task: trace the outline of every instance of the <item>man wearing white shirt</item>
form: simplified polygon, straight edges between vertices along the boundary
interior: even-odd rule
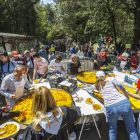
[[[57,55],[56,58],[57,59],[52,60],[50,63],[50,70],[54,72],[60,72],[61,74],[62,69],[65,73],[64,67],[63,69],[63,65],[62,56],[61,55]]]

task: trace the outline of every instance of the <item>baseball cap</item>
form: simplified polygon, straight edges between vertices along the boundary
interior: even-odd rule
[[[6,51],[2,51],[0,54],[6,56],[8,56],[8,53]]]
[[[27,54],[31,52],[29,50],[25,50],[24,53],[25,56]]]
[[[12,52],[13,56],[18,56],[19,55],[17,51],[14,51]]]
[[[99,71],[96,73],[96,77],[99,78],[101,76],[105,77],[105,73],[103,71]]]

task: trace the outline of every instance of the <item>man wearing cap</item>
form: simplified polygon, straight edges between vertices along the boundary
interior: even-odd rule
[[[47,77],[48,67],[48,63],[45,58],[40,57],[40,55],[36,52],[35,51],[32,55],[34,59],[34,68],[33,79],[34,81],[37,73],[38,71],[38,79],[39,77],[41,82],[42,78],[46,78]]]
[[[42,57],[46,59],[47,57],[47,53],[44,46],[43,45],[41,50],[39,50],[39,55]]]
[[[23,57],[19,57],[19,55],[17,51],[13,51],[12,54],[13,54],[13,58],[11,58],[11,61],[15,61],[18,65],[26,65],[27,67],[27,65],[24,58]]]
[[[130,64],[128,60],[128,58],[129,54],[125,52],[123,54],[116,58],[114,67],[113,71],[120,71],[124,73],[126,73],[125,68],[125,66],[127,70],[128,69],[130,68]]]
[[[96,54],[93,56],[94,62],[94,69],[97,70],[98,70],[103,66],[107,67],[108,63],[108,59],[106,51],[106,49],[102,49],[100,53]]]
[[[31,55],[29,50],[26,50],[24,53],[25,57],[24,58],[26,62],[26,63],[29,68],[27,76],[29,81],[31,80],[32,82],[33,77],[34,65],[34,61],[32,56]],[[29,77],[30,75],[30,79]]]
[[[4,52],[1,52],[0,56],[1,58],[2,64],[1,62],[0,69],[0,78],[1,80],[7,75],[11,74],[14,70],[14,69],[17,64],[15,61],[12,61],[8,59],[8,55],[6,51],[2,51]]]

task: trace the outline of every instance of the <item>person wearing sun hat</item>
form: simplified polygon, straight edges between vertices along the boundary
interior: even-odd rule
[[[17,51],[14,51],[12,52],[13,58],[11,58],[11,61],[15,61],[18,65],[26,65],[27,67],[27,65],[24,58],[23,57],[19,57],[19,55]]]
[[[103,71],[99,71],[96,73],[96,77],[97,79],[95,83],[95,89],[100,93],[104,100],[104,104],[106,111],[105,113],[108,121],[109,123],[109,139],[112,140],[116,140],[117,128],[117,122],[120,115],[121,115],[124,121],[127,132],[129,136],[130,140],[138,140],[138,136],[137,135],[134,121],[133,116],[133,112],[131,106],[131,105],[128,99],[129,99],[128,95],[123,85],[113,77],[105,78],[105,74]],[[124,94],[124,95],[120,93],[116,87],[118,87]]]
[[[125,73],[125,66],[128,70],[130,67],[130,63],[128,62],[128,58],[129,54],[125,52],[124,53],[117,58],[116,58],[114,67],[113,71],[120,71],[124,73]]]

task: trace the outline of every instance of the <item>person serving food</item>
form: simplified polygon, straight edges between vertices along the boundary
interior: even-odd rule
[[[57,55],[56,58],[57,59],[52,60],[50,63],[50,70],[54,72],[59,72],[60,74],[62,70],[63,71],[65,72],[65,71],[63,67],[62,55],[61,57],[61,55]]]
[[[93,56],[94,62],[94,68],[95,70],[99,70],[100,68],[104,66],[107,67],[108,63],[108,58],[106,53],[106,49],[102,49],[100,53],[96,54]]]
[[[14,72],[11,74],[10,74],[3,78],[0,91],[1,95],[6,97],[7,99],[8,97],[9,104],[12,105],[16,102],[16,100],[23,96],[24,94],[24,87],[28,89],[29,88],[35,86],[33,85],[30,86],[28,83],[25,83],[25,76],[23,75],[25,70],[25,66],[21,65],[17,65],[14,69]]]

